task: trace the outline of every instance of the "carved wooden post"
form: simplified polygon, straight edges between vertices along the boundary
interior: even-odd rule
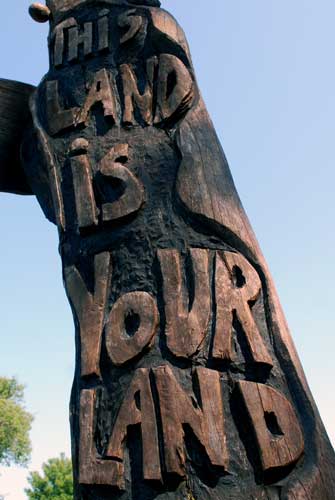
[[[293,345],[267,266],[237,195],[224,154],[198,90],[186,38],[174,18],[160,8],[158,0],[48,0],[47,5],[33,4],[29,10],[36,21],[50,21],[50,70],[37,89],[7,81],[0,82],[0,105],[9,121],[0,120],[0,189],[36,195],[47,218],[58,225],[65,286],[75,319],[77,355],[76,370],[71,401],[71,421],[76,500],[94,499],[146,500],[289,499],[330,500],[335,498],[335,458]],[[21,142],[21,157],[13,155]]]

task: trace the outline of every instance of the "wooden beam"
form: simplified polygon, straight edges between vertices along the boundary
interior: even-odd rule
[[[33,86],[9,80],[0,79],[0,184],[0,191],[28,195],[32,194],[21,165],[20,154],[20,148],[24,131],[28,124],[30,119],[29,104],[29,98],[35,89]]]

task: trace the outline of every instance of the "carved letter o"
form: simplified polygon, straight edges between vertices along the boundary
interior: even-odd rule
[[[151,346],[159,321],[159,312],[155,301],[151,295],[145,292],[131,292],[120,297],[114,305],[110,313],[106,328],[106,346],[108,354],[114,365],[119,366],[129,361],[138,355],[146,348]],[[127,332],[127,320],[133,321],[135,329],[133,333]]]

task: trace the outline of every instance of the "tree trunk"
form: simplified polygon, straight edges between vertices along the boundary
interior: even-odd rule
[[[34,130],[28,130],[23,147],[26,176],[47,217],[58,225],[65,286],[75,319],[77,355],[75,377],[71,401],[71,420],[76,499],[162,500],[275,499],[332,500],[335,496],[335,458],[296,353],[268,269],[234,187],[229,168],[198,89],[185,36],[175,20],[153,2],[57,0],[51,3],[50,69],[31,100]]]

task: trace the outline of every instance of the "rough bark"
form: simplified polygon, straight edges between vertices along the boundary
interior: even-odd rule
[[[162,500],[283,499],[332,500],[335,496],[335,457],[308,386],[265,262],[240,201],[223,152],[198,89],[185,36],[173,17],[152,2],[55,0],[48,2],[49,13],[34,6],[33,16],[39,20],[51,19],[49,43],[51,68],[30,100],[33,127],[27,126],[23,147],[24,168],[32,192],[36,195],[46,216],[58,226],[65,287],[75,317],[77,354],[75,376],[70,407],[76,499]]]
[[[8,80],[0,79],[0,179],[0,190],[4,192],[11,192],[19,194],[32,194],[23,172],[20,154],[20,146],[22,142],[23,132],[30,119],[29,104],[29,97],[34,92],[34,87],[29,85]]]

